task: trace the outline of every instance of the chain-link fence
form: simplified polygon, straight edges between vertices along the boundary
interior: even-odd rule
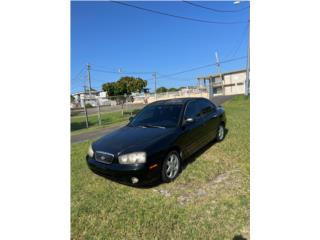
[[[75,107],[71,109],[71,131],[73,131],[96,126],[100,126],[113,124],[128,121],[129,117],[136,114],[145,104],[139,103],[133,103],[132,98],[133,97],[123,96],[108,97],[108,99],[100,99],[95,96],[86,96],[80,101]]]
[[[128,95],[112,96],[100,95],[96,93],[83,93],[75,97],[75,99],[71,105],[71,131],[74,131],[91,127],[95,127],[109,125],[118,123],[118,124],[126,122],[129,118],[135,114],[146,105],[154,101],[177,98],[190,97],[208,97],[208,92],[206,88],[185,88],[175,92],[151,93],[145,93]]]

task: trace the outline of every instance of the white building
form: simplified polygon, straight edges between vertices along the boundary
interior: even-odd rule
[[[211,96],[225,95],[229,95],[244,94],[245,90],[246,70],[247,69],[243,69],[241,70],[226,72],[221,74],[211,75],[204,77],[199,77],[197,78],[199,86],[199,88],[208,88],[209,98],[213,97]]]
[[[75,98],[73,105],[72,103],[71,107],[73,108],[74,107],[84,107],[84,101],[86,104],[90,104],[93,106],[97,106],[98,103],[101,106],[106,105],[110,105],[110,106],[115,104],[114,101],[107,99],[107,94],[105,91],[101,91],[91,90],[91,96],[90,98],[90,94],[88,91],[84,92],[78,92],[71,95]]]

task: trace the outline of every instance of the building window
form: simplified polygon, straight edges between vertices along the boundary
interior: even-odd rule
[[[223,81],[223,76],[222,78],[218,77],[217,77],[214,79],[214,83],[217,84],[221,84]]]
[[[213,88],[213,94],[221,94],[222,92],[222,87],[216,87],[218,88]]]

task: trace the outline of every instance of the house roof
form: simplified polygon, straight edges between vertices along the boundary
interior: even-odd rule
[[[85,94],[89,94],[89,91],[84,91],[86,92],[82,91],[81,92],[77,92],[70,94],[74,96],[74,95]],[[97,94],[95,93],[106,92],[102,90],[97,90],[93,89],[92,88],[91,93],[94,93]]]

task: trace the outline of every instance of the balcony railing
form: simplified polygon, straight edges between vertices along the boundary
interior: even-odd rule
[[[213,82],[213,86],[219,86],[223,84],[223,82],[221,81],[217,82]]]

